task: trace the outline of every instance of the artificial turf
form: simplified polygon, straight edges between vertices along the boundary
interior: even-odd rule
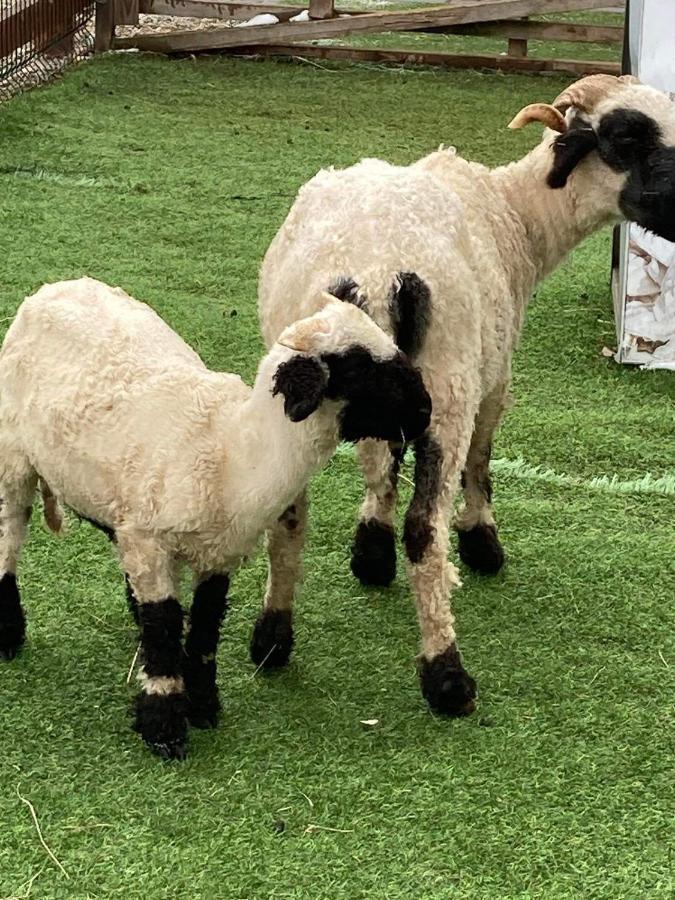
[[[449,722],[432,716],[421,701],[415,671],[418,631],[404,573],[389,591],[365,590],[349,574],[347,555],[361,489],[352,453],[344,450],[314,483],[305,581],[298,607],[296,651],[289,671],[273,678],[255,676],[247,657],[248,636],[263,592],[265,564],[261,556],[237,575],[218,663],[224,714],[217,732],[192,732],[188,761],[169,765],[150,755],[129,728],[127,676],[136,645],[119,574],[104,537],[75,521],[62,541],[47,535],[36,512],[19,574],[29,618],[29,644],[18,659],[0,668],[0,896],[43,898],[256,898],[673,897],[673,680],[675,653],[673,493],[666,478],[656,492],[591,487],[592,477],[616,474],[621,482],[673,474],[675,375],[621,368],[599,354],[614,338],[608,287],[610,236],[607,231],[588,241],[537,293],[515,364],[514,406],[496,442],[495,455],[570,476],[559,484],[529,468],[496,467],[495,507],[510,561],[503,575],[485,580],[466,572],[454,602],[465,663],[480,682],[480,709],[469,719]],[[212,365],[252,378],[261,350],[255,308],[257,265],[300,185],[320,167],[376,154],[404,164],[445,142],[488,164],[515,158],[538,139],[537,129],[514,134],[504,127],[522,104],[555,96],[566,79],[203,59],[176,61],[122,54],[98,59],[70,72],[63,81],[0,106],[0,313],[5,328],[22,297],[42,283],[89,273],[150,302]],[[70,877],[63,876],[41,846],[29,809],[16,792],[34,804],[45,838]]]

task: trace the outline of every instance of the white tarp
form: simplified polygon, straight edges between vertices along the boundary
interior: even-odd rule
[[[619,344],[618,361],[643,364],[647,367],[675,368],[675,245],[655,236],[632,223],[622,229],[619,278],[614,282],[617,293],[617,327]],[[631,71],[643,81],[669,93],[675,100],[675,0],[629,0],[629,48]]]

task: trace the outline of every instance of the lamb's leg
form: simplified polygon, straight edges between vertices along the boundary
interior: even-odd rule
[[[142,534],[117,531],[117,535],[120,557],[138,604],[142,665],[139,675],[141,689],[136,700],[135,727],[151,750],[166,759],[184,758],[186,753],[187,721],[187,702],[183,673],[183,611],[176,597],[176,588],[172,560],[165,548],[153,537]]]
[[[396,573],[396,552],[394,522],[396,507],[398,470],[404,452],[402,447],[392,448],[383,441],[366,440],[360,443],[357,448],[366,484],[366,492],[352,549],[351,570],[363,585],[387,586],[394,580]]]
[[[251,659],[258,668],[272,669],[282,667],[288,663],[294,642],[292,612],[296,589],[299,582],[306,527],[308,502],[304,491],[282,515],[277,522],[267,533],[268,577],[263,610],[255,624],[250,646]]]
[[[505,560],[504,552],[498,537],[492,510],[492,487],[489,470],[492,438],[508,403],[507,388],[504,384],[483,399],[475,423],[474,431],[462,479],[465,503],[455,522],[459,540],[459,555],[463,562],[474,571],[493,575],[502,568]]]
[[[25,641],[25,614],[21,604],[16,577],[16,571],[21,548],[26,536],[28,522],[31,514],[31,506],[37,484],[37,477],[26,461],[20,468],[20,473],[12,473],[13,477],[10,482],[6,466],[3,479],[0,483],[0,658],[10,660],[14,658]]]
[[[188,697],[188,719],[193,726],[201,728],[216,727],[220,708],[216,678],[216,652],[220,636],[220,628],[227,606],[227,594],[230,580],[226,574],[212,574],[199,582],[195,589],[185,644],[186,657],[184,663],[185,684]]]
[[[416,601],[422,641],[422,653],[419,670],[423,695],[433,710],[452,716],[466,715],[474,709],[476,689],[474,679],[464,670],[457,646],[454,619],[449,601],[452,588],[460,585],[457,569],[448,560],[449,518],[469,444],[473,413],[462,416],[457,409],[440,418],[441,426],[433,425],[427,435],[415,443],[415,492],[405,519],[404,542],[409,562],[410,578]]]

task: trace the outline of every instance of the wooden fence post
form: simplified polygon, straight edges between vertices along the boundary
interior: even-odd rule
[[[139,21],[139,0],[115,0],[114,6],[115,8],[115,25],[138,25]]]
[[[94,49],[96,53],[105,52],[109,50],[111,46],[114,34],[115,22],[115,7],[114,0],[97,0],[95,20],[95,32]]]
[[[528,50],[528,41],[524,39],[508,38],[508,55],[512,57],[523,58],[527,56]]]
[[[310,0],[309,5],[309,15],[310,19],[328,19],[334,17],[334,0]]]

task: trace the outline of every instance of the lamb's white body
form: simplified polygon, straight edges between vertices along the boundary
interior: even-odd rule
[[[458,572],[448,559],[448,525],[462,474],[465,505],[456,520],[462,558],[473,568],[491,573],[504,563],[491,508],[489,469],[491,439],[507,404],[512,355],[522,327],[526,305],[538,281],[552,271],[573,247],[598,228],[622,218],[619,200],[632,172],[620,168],[621,153],[640,161],[639,121],[656,123],[664,147],[659,185],[667,184],[675,137],[675,115],[667,97],[651,88],[600,76],[573,86],[567,123],[561,112],[548,106],[544,116],[571,138],[546,129],[542,142],[520,161],[492,170],[442,149],[404,168],[369,158],[345,170],[323,170],[303,186],[264,259],[259,283],[259,310],[262,331],[268,346],[296,316],[312,314],[316,292],[347,278],[357,301],[386,332],[397,335],[393,310],[406,273],[413,273],[427,288],[430,306],[419,326],[424,335],[414,356],[434,402],[430,435],[416,449],[416,492],[406,518],[404,536],[421,629],[423,690],[434,709],[459,715],[473,708],[474,683],[464,672],[456,650],[454,621],[448,600],[451,587],[459,584]],[[352,569],[364,583],[386,585],[395,575],[395,554],[393,534],[397,469],[386,446],[366,441],[360,452],[367,488],[352,558]],[[570,163],[563,188],[553,191],[548,181],[554,166],[562,170],[577,141],[582,150]],[[619,162],[610,167],[590,145],[610,153],[615,132]],[[408,295],[408,315],[414,317],[425,297]],[[576,126],[576,101],[584,115],[580,126]]]
[[[115,542],[127,579],[128,597],[141,626],[143,665],[136,726],[150,746],[165,757],[183,755],[187,714],[193,724],[214,725],[218,708],[214,657],[229,577],[335,450],[350,414],[352,431],[363,421],[366,435],[380,433],[369,425],[371,406],[360,390],[358,372],[368,372],[380,429],[396,438],[404,427],[418,436],[429,423],[429,399],[419,374],[403,359],[394,344],[362,311],[326,297],[321,312],[288,328],[261,363],[252,389],[236,375],[213,372],[150,308],[119,290],[87,278],[46,286],[24,302],[6,336],[0,356],[0,654],[13,657],[23,641],[25,626],[14,575],[38,478],[42,480],[46,519],[53,524],[57,499],[105,530]],[[177,600],[179,564],[191,566],[197,584],[183,661],[182,611]],[[272,614],[260,625],[258,646],[269,657],[293,639],[282,617]],[[283,521],[295,528],[292,508]],[[347,358],[347,378],[341,374]]]
[[[195,352],[148,307],[122,292],[88,278],[44,287],[24,303],[8,333],[5,350],[0,357],[0,467],[15,457],[17,466],[29,461],[59,499],[82,515],[114,530],[122,541],[126,534],[150,533],[165,544],[167,551],[206,572],[216,568],[229,571],[254,549],[265,528],[281,514],[305,484],[307,476],[326,462],[338,440],[336,425],[327,425],[321,411],[304,423],[294,423],[278,412],[284,401],[269,391],[272,372],[291,352],[281,346],[266,360],[259,376],[264,388],[255,392],[236,375],[210,371]],[[7,436],[20,441],[20,452],[14,454],[4,445]]]

